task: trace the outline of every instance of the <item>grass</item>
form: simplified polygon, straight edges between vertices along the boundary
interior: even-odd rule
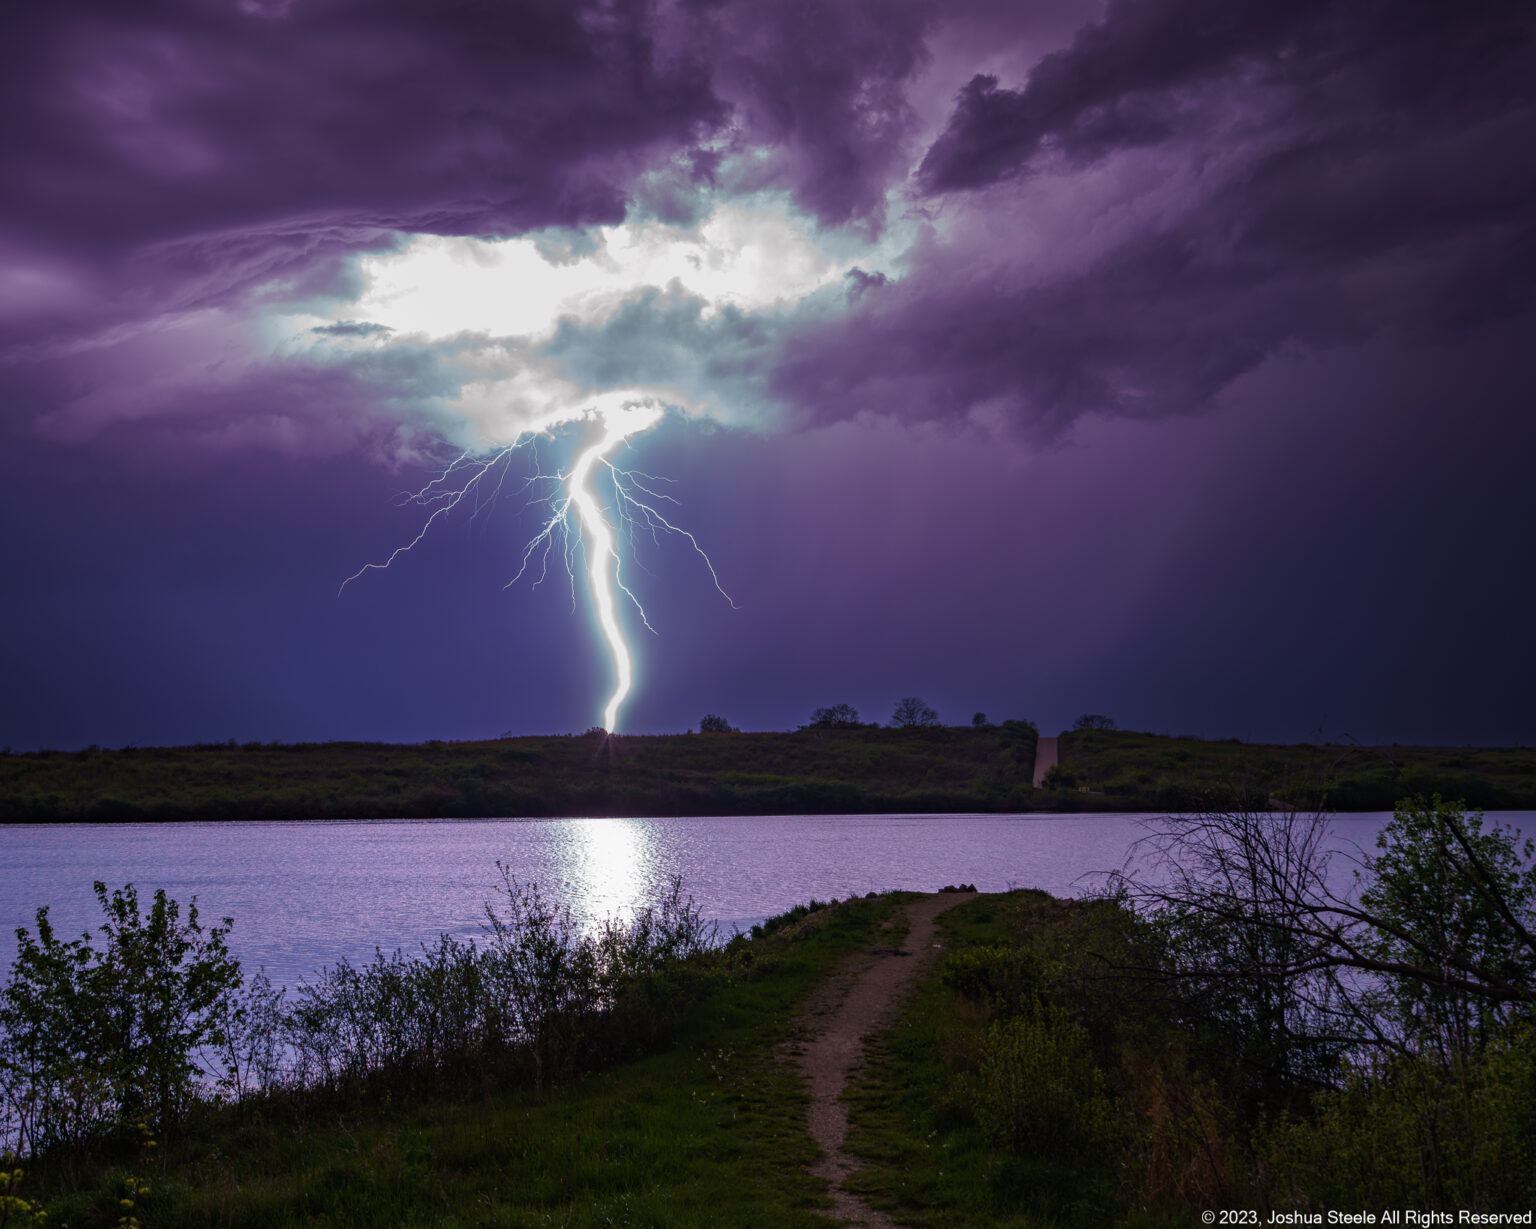
[[[926,977],[898,1019],[870,1042],[865,1066],[849,1092],[850,1120],[848,1148],[868,1164],[851,1177],[849,1185],[904,1224],[919,1226],[1021,1227],[1048,1225],[1099,1226],[1117,1221],[1117,1173],[1105,1154],[1012,1155],[994,1145],[976,1111],[976,1082],[987,1011],[946,985],[943,962]],[[1081,908],[1034,891],[1017,891],[1004,896],[984,895],[940,915],[938,926],[947,961],[960,954],[1018,942],[1026,906],[1055,914]]]
[[[618,816],[1029,809],[1036,739],[1033,728],[1022,722],[982,728],[804,730],[792,733],[547,737],[407,745],[358,743],[221,745],[0,755],[0,821],[560,816],[602,814]]]
[[[1483,810],[1536,808],[1536,748],[1367,747],[1319,744],[1271,745],[1128,732],[1082,731],[1061,735],[1058,760],[1077,794],[1080,787],[1117,805],[1130,804],[1145,810],[1182,810],[1239,805],[1266,806],[1273,800],[1308,810],[1319,806],[1338,811],[1390,810],[1402,796],[1442,794]]]
[[[253,1105],[207,1111],[149,1161],[129,1144],[115,1157],[84,1163],[53,1157],[31,1165],[25,1194],[45,1202],[52,1223],[83,1227],[116,1224],[122,1177],[130,1173],[147,1179],[151,1192],[134,1211],[146,1227],[395,1226],[824,1225],[825,1189],[806,1170],[818,1153],[805,1127],[806,1102],[796,1069],[776,1055],[790,1037],[797,1005],[843,956],[868,945],[906,897],[888,896],[817,908],[740,946],[730,978],[710,994],[671,1047],[543,1094],[482,1089],[471,1095],[399,1098],[385,1087],[319,1100],[268,1099]]]
[[[1389,810],[1402,795],[1439,793],[1485,809],[1536,808],[1536,750],[1402,747],[1276,746],[1124,732],[1078,732],[1061,736],[1061,788],[1033,789],[1036,735],[1026,721],[986,727],[808,729],[796,732],[634,736],[522,737],[479,742],[258,744],[0,753],[0,822],[356,818],[815,814],[893,812],[1161,811],[1278,802],[1340,810]]]

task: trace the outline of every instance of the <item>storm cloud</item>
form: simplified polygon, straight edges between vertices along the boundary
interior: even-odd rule
[[[740,725],[786,725],[825,701],[871,702],[893,669],[912,671],[892,693],[1064,722],[1083,709],[1172,721],[1225,704],[1222,733],[1272,730],[1246,708],[1279,657],[1294,666],[1285,734],[1359,711],[1358,737],[1451,731],[1475,707],[1482,737],[1529,737],[1530,658],[1512,600],[1461,601],[1527,552],[1536,236],[1536,19],[1527,2],[1162,0],[790,0],[445,0],[67,0],[7,6],[0,24],[0,493],[21,532],[0,549],[21,598],[0,633],[21,655],[9,741],[27,744],[25,711],[48,712],[53,742],[202,735],[182,705],[205,670],[226,680],[231,714],[259,688],[270,725],[214,728],[268,738],[550,729],[540,696],[562,686],[550,660],[513,699],[480,678],[476,650],[514,622],[497,668],[518,679],[530,643],[584,644],[565,603],[509,616],[504,573],[464,545],[412,556],[435,596],[396,616],[381,602],[345,679],[293,684],[285,660],[322,675],[351,636],[332,584],[420,529],[388,500],[461,450],[496,447],[616,389],[682,408],[643,442],[698,500],[745,613],[669,601],[697,579],[665,563],[657,626],[685,631],[656,654],[646,728],[681,728],[712,704]],[[205,656],[134,726],[144,644],[169,663],[193,626]],[[383,704],[351,705],[386,655],[433,657]],[[130,679],[109,706],[121,736],[91,725],[95,677]],[[1277,590],[1306,596],[1313,622],[1253,615]],[[1443,666],[1417,701],[1402,662],[1434,653]],[[1254,499],[1274,464],[1303,514]],[[332,697],[319,723],[283,707],[294,690]],[[236,541],[253,574],[222,558],[212,597],[204,561]],[[53,691],[85,641],[104,646],[66,690]],[[228,623],[267,645],[261,670],[241,668],[242,644]],[[585,729],[586,675],[558,711]],[[92,576],[115,585],[113,601],[89,599]]]

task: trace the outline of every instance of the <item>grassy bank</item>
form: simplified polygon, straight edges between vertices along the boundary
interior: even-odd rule
[[[0,1176],[0,1224],[39,1224],[14,1191],[74,1229],[129,1223],[143,1226],[814,1225],[830,1223],[794,1044],[825,1017],[799,1013],[847,957],[901,945],[903,893],[800,906],[718,947],[682,891],[593,935],[510,880],[479,948],[454,943],[320,974],[274,1015],[244,1013],[255,985],[198,1008],[184,996],[229,967],[219,932],[181,922],[161,893],[145,917],[131,889],[97,890],[110,920],[99,952],[45,937],[25,942],[0,1003],[0,1106],[32,1148],[19,1182],[11,1161]],[[1347,918],[1318,878],[1317,823],[1269,814],[1167,821],[1184,874],[1096,899],[1063,900],[1032,890],[968,897],[939,917],[940,952],[872,1038],[850,1089],[847,1151],[864,1161],[847,1184],[902,1224],[1148,1228],[1198,1223],[1218,1209],[1242,1209],[1257,1222],[1386,1208],[1530,1214],[1536,1183],[1536,846],[1436,798],[1400,802]],[[174,1061],[198,1037],[221,1053],[258,1053],[239,1038],[268,1038],[286,1058],[266,1076],[211,1101]],[[1238,873],[1211,873],[1213,851]]]
[[[133,1211],[145,1227],[409,1226],[824,1225],[825,1188],[806,1171],[817,1152],[804,1127],[805,1099],[795,1069],[775,1056],[794,1026],[796,1005],[843,957],[893,933],[884,929],[904,898],[889,896],[791,912],[770,933],[738,946],[715,967],[714,981],[661,1049],[550,1089],[502,1088],[491,1077],[405,1086],[387,1075],[310,1095],[272,1095],[222,1109],[204,1106],[147,1152],[131,1133],[105,1154],[48,1156],[28,1162],[20,1192],[47,1208],[50,1223],[83,1228],[116,1224],[127,1178],[150,1189]]]
[[[974,899],[939,919],[946,956],[894,1024],[874,1038],[862,1076],[850,1094],[849,1149],[868,1163],[849,1183],[903,1226],[1122,1226],[1143,1228],[1200,1224],[1203,1211],[1244,1208],[1263,1225],[1274,1214],[1314,1217],[1389,1207],[1529,1214],[1536,1201],[1536,1028],[1531,1012],[1478,1049],[1442,1056],[1409,1044],[1390,1060],[1336,1070],[1330,1080],[1259,1081],[1231,1017],[1156,974],[1155,936],[1117,901],[1060,901],[1036,891]]]
[[[1317,807],[1339,811],[1389,811],[1404,796],[1439,794],[1485,810],[1536,808],[1536,749],[1312,744],[1274,745],[1171,737],[1127,731],[1080,731],[1062,735],[1059,744],[1060,773],[1056,777],[1067,791],[1084,788],[1116,803],[1144,810],[1190,810],[1208,806],[1267,805],[1272,799],[1308,810]]]

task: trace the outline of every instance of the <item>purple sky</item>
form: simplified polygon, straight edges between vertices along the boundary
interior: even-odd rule
[[[579,580],[505,587],[541,517],[518,498],[447,515],[389,570],[340,581],[415,538],[427,513],[398,500],[463,451],[484,454],[616,390],[639,389],[669,413],[621,462],[660,476],[739,608],[725,603],[685,541],[640,542],[627,574],[657,634],[627,611],[638,677],[621,729],[677,732],[715,711],[746,729],[790,728],[835,701],[883,722],[899,696],[922,694],[951,722],[1029,716],[1051,733],[1091,710],[1131,727],[1225,738],[1536,743],[1532,560],[1536,555],[1536,16],[1528,2],[1418,0],[914,2],[235,0],[64,0],[7,7],[0,26],[0,742],[16,749],[224,740],[421,739],[582,730],[597,722],[611,673]],[[591,424],[567,421],[538,438],[546,471],[567,463]],[[510,460],[508,490],[533,471],[527,448]]]

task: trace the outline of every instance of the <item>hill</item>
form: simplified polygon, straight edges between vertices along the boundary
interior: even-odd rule
[[[481,742],[270,744],[256,744],[12,754],[0,758],[0,821],[123,820],[697,815],[1030,809],[1036,733],[1027,722],[981,728],[880,729],[867,727],[804,730],[791,733],[738,733],[632,736],[523,737]]]
[[[1122,732],[1080,731],[1060,737],[1060,762],[1041,789],[1032,788],[1037,733],[1028,721],[995,726],[906,729],[851,727],[780,732],[628,736],[521,737],[477,742],[256,744],[0,754],[0,822],[437,817],[521,817],[916,812],[1174,811],[1233,806],[1389,810],[1399,797],[1437,793],[1483,809],[1536,808],[1536,750],[1257,744]]]
[[[1062,735],[1058,746],[1061,768],[1052,784],[1087,791],[1142,810],[1189,810],[1212,805],[1293,805],[1303,810],[1387,811],[1405,796],[1438,794],[1482,810],[1536,808],[1536,749],[1315,744],[1271,745],[1121,731],[1080,731]]]

